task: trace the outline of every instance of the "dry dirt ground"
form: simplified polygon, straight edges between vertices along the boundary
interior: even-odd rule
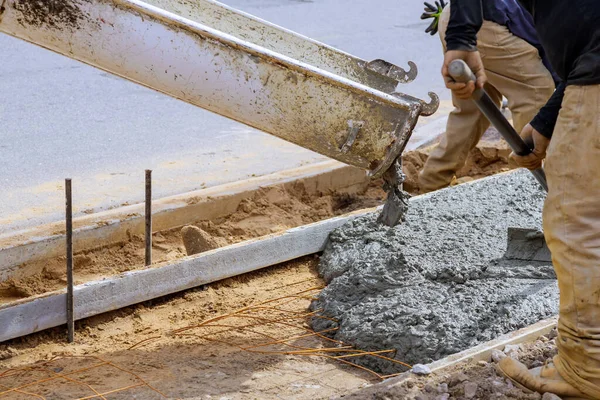
[[[322,284],[315,271],[317,257],[309,257],[216,283],[77,322],[74,345],[65,344],[65,328],[57,328],[11,341],[0,346],[0,399],[19,399],[34,398],[23,393],[2,393],[14,388],[50,399],[67,399],[95,395],[86,383],[102,394],[144,382],[151,386],[142,385],[115,392],[106,399],[158,399],[162,398],[203,399],[270,399],[285,398],[308,399],[338,396],[353,391],[374,380],[374,375],[323,356],[328,354],[327,348],[340,346],[312,335],[306,324],[308,303]],[[88,367],[108,362],[94,369]]]
[[[360,350],[345,348],[343,343],[332,343],[310,331],[306,323],[309,302],[323,284],[316,274],[317,256],[312,256],[77,322],[76,342],[70,346],[64,343],[65,330],[57,328],[0,344],[0,398],[83,398],[109,392],[104,398],[269,399],[284,398],[303,399],[330,398],[352,393],[381,379],[375,374],[351,365],[351,360],[360,355]],[[195,222],[222,246],[383,203],[384,193],[375,183],[363,194],[350,196],[333,193],[316,196],[309,196],[301,185],[293,190],[269,189],[242,203],[236,213],[216,221]],[[75,255],[75,274],[78,283],[143,267],[143,240],[135,236],[123,243]],[[27,278],[0,283],[0,304],[36,295],[64,287],[63,259],[59,258],[24,267],[39,271]],[[459,173],[457,183],[507,170],[508,150],[504,144],[493,141],[484,141],[470,154],[467,167]],[[186,255],[179,230],[155,233],[153,257],[157,262],[176,259]],[[404,166],[408,177],[406,189],[418,194],[415,178],[430,148],[406,153]]]
[[[77,323],[76,342],[72,345],[66,344],[64,328],[50,330],[12,341],[0,347],[0,399],[23,399],[34,398],[24,393],[37,394],[49,399],[83,398],[112,391],[106,398],[115,399],[139,398],[144,399],[178,398],[187,399],[325,399],[342,397],[352,399],[427,400],[500,399],[540,400],[540,395],[521,391],[495,373],[494,362],[464,363],[426,377],[414,377],[391,389],[377,384],[381,379],[370,372],[342,363],[350,358],[334,359],[330,357],[362,354],[356,349],[344,354],[343,344],[329,342],[314,336],[304,323],[310,298],[317,293],[322,282],[316,275],[317,256],[310,257],[95,317]],[[532,367],[541,365],[555,354],[555,331],[533,343],[522,345],[510,354]],[[2,393],[18,387],[21,392]]]
[[[454,185],[470,181],[501,172],[505,172],[514,167],[510,165],[508,159],[511,151],[508,145],[500,138],[500,134],[494,128],[490,128],[486,132],[479,143],[469,154],[464,167],[457,172],[456,176],[451,185]],[[439,138],[419,149],[403,154],[403,166],[406,179],[404,186],[405,190],[412,194],[417,194],[421,192],[418,182],[418,174],[421,170],[430,152],[436,145],[439,140]]]
[[[282,185],[260,190],[251,198],[241,202],[236,212],[226,217],[211,221],[198,221],[193,224],[208,233],[222,246],[282,231],[294,227],[314,222],[360,209],[374,207],[382,203],[386,196],[378,182],[373,182],[365,193],[354,195],[333,193],[319,196],[308,194],[301,182],[288,191]],[[132,270],[144,268],[144,238],[136,235],[130,237],[128,241],[97,249],[74,254],[74,265],[75,283],[79,284]],[[0,304],[64,288],[66,281],[64,257],[58,257],[48,260],[44,260],[22,265],[20,269],[34,272],[21,279],[13,279],[0,283]],[[153,263],[175,260],[187,256],[181,237],[180,228],[153,233]]]

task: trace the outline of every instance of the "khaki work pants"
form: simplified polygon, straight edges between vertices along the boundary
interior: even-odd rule
[[[548,149],[545,166],[549,187],[549,193],[543,210],[544,232],[551,252],[560,290],[560,301],[557,345],[559,352],[554,361],[558,371],[564,379],[576,388],[594,398],[600,399],[600,85],[586,86],[568,86],[553,136]]]
[[[478,34],[478,48],[481,54],[488,81],[485,89],[492,99],[500,106],[503,94],[508,100],[508,106],[512,113],[514,128],[520,133],[523,127],[529,123],[553,93],[555,87],[551,74],[544,66],[536,48],[514,35],[504,26],[485,20]],[[431,153],[419,177],[419,185],[422,191],[432,191],[448,186],[457,171],[463,167],[470,151],[475,147],[491,123],[481,114],[473,101],[459,99],[453,96],[453,104],[455,108],[449,115],[446,130],[439,144]],[[439,24],[440,37],[445,50],[445,34],[450,14],[449,4],[442,13]]]

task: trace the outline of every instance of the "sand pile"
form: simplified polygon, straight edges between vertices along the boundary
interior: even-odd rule
[[[328,246],[322,257],[319,269],[328,284],[312,307],[339,321],[335,338],[367,350],[397,349],[396,359],[411,363],[428,363],[538,321],[557,313],[558,291],[552,266],[547,263],[504,260],[508,227],[540,228],[543,193],[527,172],[519,171],[425,195],[411,201],[406,222],[392,229],[379,225],[373,215],[353,221],[333,233]],[[333,324],[320,319],[314,322],[315,330],[326,330]],[[391,374],[390,365],[379,364],[370,366]]]

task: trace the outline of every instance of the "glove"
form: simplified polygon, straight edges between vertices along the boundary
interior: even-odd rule
[[[425,7],[424,10],[425,12],[419,17],[423,20],[433,18],[433,20],[430,25],[426,28],[425,32],[430,33],[433,37],[438,31],[438,25],[440,16],[443,10],[447,3],[443,0],[435,1],[436,8],[431,4],[427,2],[424,2]]]

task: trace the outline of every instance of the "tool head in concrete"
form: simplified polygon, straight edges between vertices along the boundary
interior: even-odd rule
[[[526,260],[546,262],[552,262],[550,250],[547,246],[543,233],[539,230],[535,229],[509,227],[507,234],[507,250],[503,258],[515,260]]]
[[[403,191],[402,185],[406,178],[402,168],[402,160],[399,156],[393,164],[383,175],[384,183],[383,188],[387,193],[387,198],[377,221],[389,227],[394,227],[400,222],[404,222],[404,217],[408,209],[408,204],[410,197],[408,193]]]
[[[313,329],[322,330],[338,325],[335,338],[365,350],[395,349],[397,360],[424,364],[468,348],[556,314],[558,310],[558,291],[553,269],[549,263],[504,260],[508,227],[541,227],[541,210],[545,195],[526,171],[518,171],[439,191],[412,199],[404,224],[391,228],[378,224],[374,215],[357,219],[334,231],[321,260],[320,272],[328,284],[311,307],[323,315],[338,320],[337,324],[326,319],[314,318]],[[392,364],[373,358],[359,361],[384,373],[400,372]]]
[[[404,220],[404,216],[408,208],[408,202],[410,195],[402,190],[394,189],[390,189],[387,193],[387,197],[378,220],[378,222],[383,224],[389,227],[393,227]]]

